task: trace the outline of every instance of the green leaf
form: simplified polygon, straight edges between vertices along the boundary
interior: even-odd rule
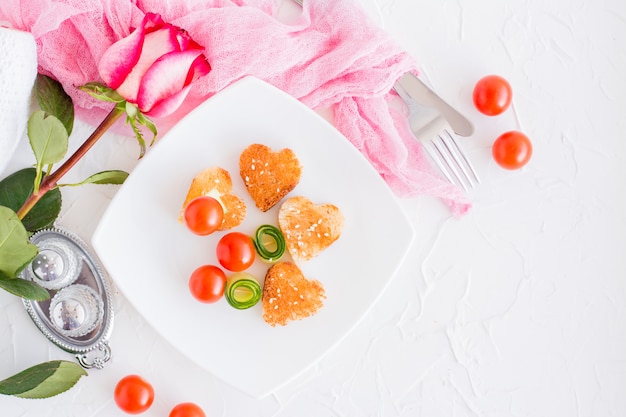
[[[58,162],[65,156],[68,146],[68,135],[64,126],[58,118],[41,110],[39,110],[32,113],[28,122],[28,136],[39,167]]]
[[[4,275],[4,273],[0,272],[0,287],[12,294],[25,299],[37,301],[43,301],[49,299],[50,295],[48,291],[33,281],[29,281],[21,278],[14,278]]]
[[[83,375],[87,375],[87,372],[79,365],[73,362],[56,360],[42,363],[34,366],[0,382],[0,394],[9,395],[25,398],[48,398],[57,395],[66,391],[73,387]]]
[[[42,74],[38,74],[35,84],[36,98],[40,108],[49,114],[54,116],[60,120],[66,129],[68,136],[71,135],[74,122],[74,109],[71,97],[67,95],[62,86],[59,82],[49,77]]]
[[[128,117],[131,119],[135,120],[139,111],[138,107],[135,105],[129,102],[125,102],[125,113],[126,111]]]
[[[0,272],[7,277],[16,277],[19,272],[37,255],[38,251],[37,247],[29,241],[28,232],[13,210],[4,206],[0,206]]]
[[[103,84],[96,82],[90,82],[77,88],[81,90],[86,92],[95,98],[103,101],[117,103],[121,103],[125,101],[125,99],[117,93],[117,91]]]
[[[132,129],[135,134],[137,140],[140,147],[140,153],[139,157],[140,159],[145,155],[146,149],[146,144],[141,131],[137,125],[136,123],[136,119],[135,117],[131,117],[127,115],[126,122],[130,125]]]
[[[137,121],[142,125],[148,128],[153,135],[152,141],[151,141],[150,145],[151,147],[154,143],[158,134],[156,126],[151,119],[146,116],[142,113],[138,111],[137,117]]]
[[[86,184],[110,184],[119,185],[124,183],[129,174],[127,172],[120,170],[110,170],[97,173],[92,175],[86,179],[79,183],[69,184],[61,184],[58,186],[78,186]]]
[[[0,182],[0,205],[5,206],[17,212],[27,199],[33,192],[33,185],[36,174],[35,168],[26,168],[12,174],[1,181]],[[61,193],[59,189],[55,188],[44,195],[30,211],[22,221],[24,225],[29,232],[33,232],[52,225],[61,211],[62,199]]]
[[[157,135],[157,129],[155,123],[141,112],[137,106],[128,102],[122,104],[118,104],[118,108],[119,108],[126,112],[126,123],[130,125],[135,135],[140,147],[140,154],[139,158],[141,158],[145,155],[146,149],[146,143],[139,125],[145,126],[153,135],[153,137],[150,146],[155,142]]]

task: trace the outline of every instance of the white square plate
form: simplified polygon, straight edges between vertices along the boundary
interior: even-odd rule
[[[262,397],[272,392],[315,363],[348,334],[381,295],[405,256],[413,237],[412,227],[389,188],[359,151],[329,123],[297,100],[272,86],[249,76],[234,84],[205,102],[182,120],[148,152],[117,193],[104,214],[92,238],[95,251],[123,294],[158,332],[184,354],[214,375],[253,396]],[[259,211],[250,198],[239,175],[239,154],[251,143],[263,143],[276,151],[286,147],[293,149],[303,166],[302,180],[290,195],[304,195],[316,203],[331,203],[339,207],[345,217],[344,233],[332,246],[312,260],[300,266],[306,277],[322,281],[327,297],[324,307],[314,316],[280,327],[271,327],[263,321],[261,303],[248,310],[233,310],[224,299],[214,304],[199,304],[190,294],[187,283],[190,273],[201,264],[216,263],[214,247],[222,232],[203,237],[193,235],[177,219],[191,179],[204,168],[217,165],[231,172],[234,193],[246,200],[248,214],[242,225],[235,229],[252,235],[257,226],[266,223],[277,224],[277,206],[265,213]],[[251,270],[262,282],[268,266],[257,260]]]

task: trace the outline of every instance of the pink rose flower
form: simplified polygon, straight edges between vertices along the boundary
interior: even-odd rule
[[[204,48],[198,44],[182,29],[164,22],[159,14],[147,13],[144,18],[140,27],[136,28],[129,36],[120,40],[109,47],[105,52],[97,67],[103,80],[110,88],[114,89],[127,101],[136,105],[143,114],[155,117],[164,117],[174,112],[182,103],[189,92],[191,83],[208,73],[211,67],[203,54]]]

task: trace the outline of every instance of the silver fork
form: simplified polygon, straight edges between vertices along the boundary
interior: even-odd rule
[[[415,137],[419,140],[430,159],[448,181],[463,187],[466,191],[481,182],[474,168],[456,141],[453,130],[449,122],[437,108],[419,103],[410,96],[400,83],[396,82],[393,87],[410,111],[409,120],[411,129]]]

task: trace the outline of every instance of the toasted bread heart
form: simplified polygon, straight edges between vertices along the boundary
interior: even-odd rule
[[[225,169],[216,166],[208,168],[200,172],[193,179],[183,204],[179,218],[179,221],[183,221],[182,213],[189,202],[195,198],[202,196],[209,196],[218,200],[221,204],[224,210],[224,220],[218,230],[226,230],[231,229],[241,224],[245,217],[247,210],[245,202],[238,196],[232,193],[232,182],[230,174]]]
[[[280,325],[285,326],[290,320],[299,320],[314,314],[323,306],[323,301],[326,297],[324,287],[319,281],[307,279],[296,264],[289,262],[280,262],[270,267],[266,274],[262,297],[263,319],[272,326]]]
[[[325,204],[317,205],[307,198],[302,196],[296,196],[288,199],[280,206],[278,217],[279,226],[285,238],[287,248],[293,259],[297,263],[310,260],[328,247],[339,238],[343,230],[344,218],[339,208],[331,204]]]
[[[258,208],[264,212],[271,208],[296,187],[300,180],[301,172],[301,165],[294,152],[288,147],[274,153],[270,147],[260,144],[253,144],[244,149],[240,156],[240,175],[250,195]]]

